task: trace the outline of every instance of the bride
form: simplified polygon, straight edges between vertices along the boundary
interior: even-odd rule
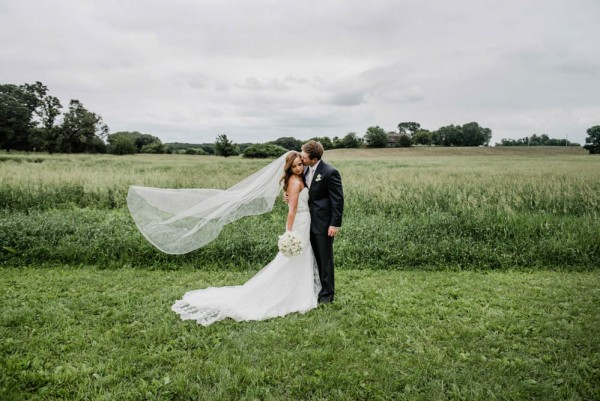
[[[303,181],[304,168],[299,152],[291,151],[244,181],[226,191],[210,190],[163,190],[131,186],[127,204],[136,223],[146,238],[163,251],[171,253],[182,253],[188,250],[172,244],[189,243],[189,237],[199,236],[200,246],[216,237],[222,226],[215,231],[216,226],[230,222],[243,215],[256,214],[272,209],[274,181],[278,184],[276,190],[278,194],[280,182],[288,197],[288,210],[286,230],[298,233],[302,239],[303,247],[300,254],[288,257],[279,252],[273,260],[243,285],[207,288],[188,292],[171,307],[183,320],[193,320],[202,325],[206,326],[226,318],[231,318],[238,321],[261,320],[282,316],[295,312],[304,313],[317,307],[317,298],[320,288],[316,263],[310,243],[310,216],[308,204],[308,190]],[[170,210],[162,203],[160,208],[158,199],[165,200],[167,196],[174,195],[173,191],[187,191],[176,198],[194,198],[196,203],[191,207],[181,205],[182,210]],[[283,164],[283,176],[277,181],[265,176],[278,167],[280,175]],[[184,234],[170,235],[156,232],[162,228],[171,234],[174,224]],[[163,215],[161,220],[150,221],[150,215]],[[173,208],[172,202],[164,202]],[[207,193],[197,191],[212,191]]]

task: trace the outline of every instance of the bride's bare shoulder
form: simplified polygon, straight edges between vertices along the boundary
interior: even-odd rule
[[[288,192],[292,191],[293,192],[299,192],[304,188],[304,184],[302,178],[296,175],[294,175],[289,178],[288,185]]]

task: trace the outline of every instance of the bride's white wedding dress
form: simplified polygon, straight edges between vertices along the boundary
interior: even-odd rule
[[[308,205],[308,189],[304,188],[299,195],[298,206],[292,230],[302,235],[304,247],[300,255],[288,257],[280,253],[265,267],[243,285],[220,287],[212,287],[188,292],[172,306],[172,310],[180,315],[182,320],[195,320],[200,324],[206,326],[229,317],[237,321],[262,320],[286,315],[295,312],[304,313],[316,307],[320,285],[315,258],[310,243],[310,215]]]

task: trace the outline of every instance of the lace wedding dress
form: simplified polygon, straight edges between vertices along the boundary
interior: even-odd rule
[[[300,255],[288,257],[278,253],[272,261],[243,285],[207,288],[188,292],[172,306],[172,310],[180,315],[182,320],[194,320],[205,326],[226,318],[231,318],[238,321],[261,320],[282,316],[295,312],[304,313],[316,307],[320,285],[316,263],[310,243],[310,215],[308,207],[308,189],[304,188],[299,195],[298,207],[294,222],[293,229],[302,236],[304,247]]]

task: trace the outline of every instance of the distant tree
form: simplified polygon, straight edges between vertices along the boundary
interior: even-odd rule
[[[282,147],[288,150],[291,150],[300,151],[303,144],[303,142],[293,137],[282,137],[270,142],[271,143]]]
[[[358,137],[356,133],[354,132],[348,132],[340,141],[340,146],[338,147],[345,148],[356,148],[360,147],[363,143],[363,142],[362,138]]]
[[[281,146],[270,143],[265,143],[263,144],[255,144],[248,147],[244,150],[243,155],[246,158],[273,158],[278,157],[289,151],[287,149]]]
[[[211,143],[204,143],[200,145],[202,146],[201,147],[204,152],[209,155],[214,155],[215,153],[215,145]]]
[[[140,153],[157,154],[161,154],[166,153],[166,148],[164,144],[159,140],[159,141],[152,142],[148,144],[143,146],[140,150]]]
[[[476,122],[471,122],[465,124],[461,127],[462,133],[463,144],[459,146],[487,146],[491,138],[492,134],[491,129],[482,127]]]
[[[107,152],[113,154],[118,155],[133,154],[137,154],[137,149],[135,144],[135,140],[130,136],[124,135],[113,134],[108,136],[108,143]]]
[[[590,154],[600,154],[600,125],[596,125],[587,129],[588,138],[587,136],[585,140],[586,144],[584,148],[588,150]]]
[[[253,143],[240,143],[235,145],[238,147],[239,153],[240,154],[242,154],[246,148],[247,148],[253,145]]]
[[[462,126],[452,125],[441,127],[432,134],[432,143],[441,142],[442,145],[447,146],[486,146],[488,145],[492,135],[491,129],[482,127],[476,122],[470,122],[472,123],[467,123]]]
[[[25,94],[20,86],[9,84],[4,85],[0,85],[0,148],[7,150],[5,151],[16,150],[29,150],[31,130],[33,128],[32,115],[32,111],[25,101]]]
[[[334,136],[332,139],[333,149],[343,148],[342,139],[337,136]]]
[[[405,133],[401,133],[398,139],[397,146],[400,147],[411,147],[412,143],[411,136]]]
[[[237,155],[240,153],[239,148],[229,140],[225,134],[222,134],[217,137],[214,145],[215,155],[226,157]]]
[[[570,142],[566,139],[562,139],[550,138],[547,134],[538,135],[534,133],[531,137],[527,137],[516,139],[505,138],[501,139],[500,143],[496,143],[496,146],[579,146],[578,144]]]
[[[444,126],[439,128],[436,132],[439,136],[441,140],[443,146],[462,146],[463,142],[462,134],[462,130],[460,126],[452,125]]]
[[[206,153],[202,150],[203,149],[198,148],[186,148],[183,153],[187,155],[202,155]]]
[[[420,129],[420,124],[416,122],[402,122],[398,124],[398,127],[399,133],[404,133],[410,135],[411,135]]]
[[[518,139],[502,138],[500,142],[501,143],[496,143],[496,146],[527,146],[528,144],[528,139],[527,137],[525,138]]]
[[[431,145],[436,146],[443,146],[443,138],[440,132],[438,131],[433,131],[431,132],[430,133],[431,141]]]
[[[110,138],[114,138],[119,137],[124,137],[128,138],[133,141],[136,149],[136,153],[165,153],[166,148],[158,137],[152,135],[146,134],[141,133],[137,131],[120,131],[109,135],[109,144],[110,142]]]
[[[60,133],[56,125],[56,119],[60,116],[62,106],[58,98],[49,95],[47,86],[38,81],[34,84],[24,84],[22,87],[28,98],[33,113],[37,118],[41,126],[41,137],[44,139],[45,145],[49,153],[53,153],[56,149],[58,137]]]
[[[432,144],[432,140],[431,133],[427,130],[423,129],[419,129],[412,134],[412,143],[415,145],[430,145]]]
[[[373,127],[369,127],[366,132],[364,138],[367,147],[376,148],[382,148],[387,146],[387,135],[384,129],[378,126]]]
[[[2,116],[0,126],[0,138],[1,146],[11,148],[23,150],[38,150],[46,147],[51,153],[57,141],[58,132],[55,125],[57,118],[60,114],[61,104],[56,97],[48,95],[48,88],[38,81],[34,84],[12,85],[13,84],[0,85],[0,115]]]
[[[108,134],[108,126],[103,123],[101,116],[87,110],[80,101],[74,99],[70,101],[69,110],[64,117],[63,123],[60,129],[60,135],[59,139],[61,152],[69,153],[96,152],[101,152],[106,150],[103,140],[107,138]]]
[[[204,150],[205,146],[211,148],[210,154],[215,154],[214,153],[214,144],[201,144],[183,143],[176,142],[172,143],[165,143],[165,153],[185,153],[192,154],[187,152],[188,149],[192,149],[194,152],[194,154],[203,155],[209,154],[209,153]]]
[[[136,148],[138,153],[157,153],[156,150],[159,149],[163,149],[163,152],[158,153],[164,153],[164,146],[159,138],[155,136],[148,134],[143,134],[135,131],[136,136],[135,137],[135,142]],[[148,151],[144,151],[144,148],[153,150],[149,152]]]
[[[332,140],[328,137],[327,136],[323,137],[314,137],[310,139],[313,140],[320,142],[325,150],[329,150],[334,148]]]

